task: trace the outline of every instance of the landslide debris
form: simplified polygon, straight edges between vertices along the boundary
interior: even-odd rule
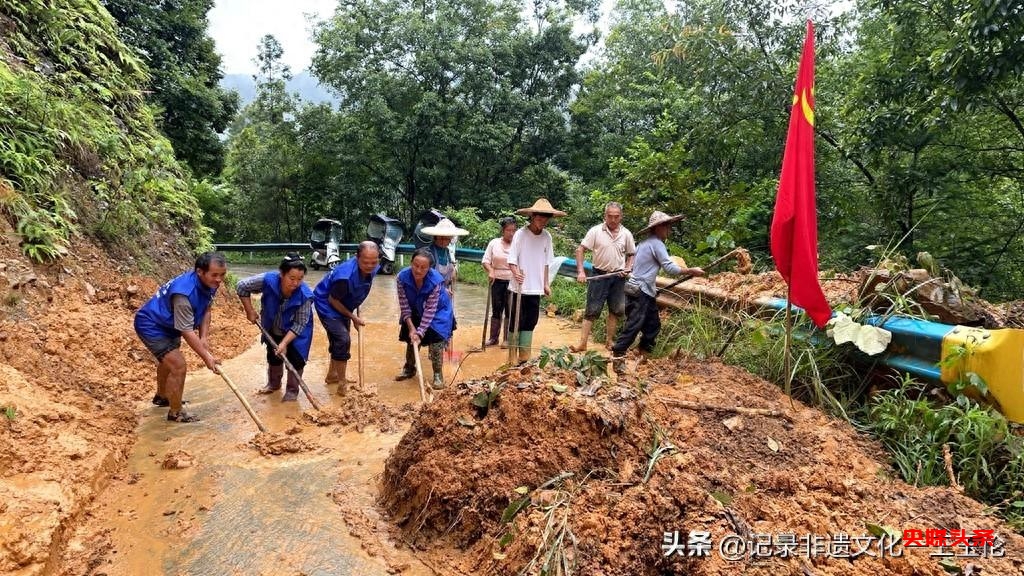
[[[915,548],[893,558],[830,559],[826,557],[728,561],[713,551],[710,557],[665,556],[662,545],[665,532],[708,531],[716,544],[727,534],[866,535],[881,530],[899,534],[905,529],[991,529],[1006,541],[1004,558],[951,559],[960,566],[972,563],[986,574],[1020,574],[1024,540],[987,512],[984,506],[947,488],[916,488],[903,483],[882,461],[884,450],[846,424],[790,400],[772,385],[742,370],[715,362],[663,359],[643,362],[628,360],[628,374],[615,383],[600,378],[582,382],[574,370],[542,370],[532,365],[495,374],[490,380],[470,382],[439,395],[434,403],[424,407],[386,463],[379,503],[396,526],[399,538],[433,558],[445,558],[439,572],[517,574],[556,573],[555,564],[579,574],[624,575],[689,574],[941,575],[949,573],[925,549]],[[473,396],[499,388],[483,418]]]

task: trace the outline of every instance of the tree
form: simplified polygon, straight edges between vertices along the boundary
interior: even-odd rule
[[[555,2],[535,2],[532,27],[521,20],[518,3],[505,0],[432,1],[386,0],[356,0],[342,4],[332,20],[319,26],[315,34],[320,47],[312,65],[314,73],[343,97],[341,108],[353,147],[361,153],[348,168],[370,178],[363,185],[398,202],[409,217],[428,206],[477,204],[486,214],[543,194],[556,201],[566,193],[552,161],[565,149],[565,108],[578,76],[574,66],[593,37],[573,35],[570,9]],[[581,8],[593,8],[594,2],[585,2]]]
[[[289,68],[281,63],[282,51],[280,45],[271,34],[261,38],[257,60],[259,70],[256,76],[257,96],[240,114],[229,133],[227,162],[223,176],[234,188],[234,235],[236,239],[283,240],[296,241],[303,235],[306,217],[303,203],[295,195],[302,177],[296,113],[299,102],[286,91],[285,82],[290,76]]]
[[[141,57],[148,67],[151,77],[148,100],[160,110],[159,126],[174,147],[176,157],[187,165],[197,178],[213,177],[219,174],[223,166],[224,150],[218,134],[224,131],[238,108],[237,94],[223,90],[219,85],[222,75],[220,68],[221,60],[207,31],[207,15],[213,4],[213,0],[101,0],[102,4],[118,22],[125,40]]]

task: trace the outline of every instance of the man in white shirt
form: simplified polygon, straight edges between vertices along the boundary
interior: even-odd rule
[[[593,323],[599,317],[606,302],[609,310],[606,328],[605,347],[610,349],[613,343],[619,320],[625,316],[625,295],[623,291],[625,280],[632,268],[636,250],[633,234],[621,224],[623,207],[617,202],[610,202],[605,206],[603,223],[596,225],[589,230],[576,251],[577,281],[587,284],[587,297],[579,345],[569,347],[574,352],[586,352]],[[603,278],[588,279],[584,269],[584,251],[591,251],[594,276],[611,275]]]
[[[547,199],[540,198],[529,208],[517,210],[518,214],[528,216],[527,225],[517,231],[513,237],[508,259],[508,264],[513,276],[508,288],[512,293],[512,301],[510,309],[510,334],[508,340],[511,362],[514,351],[518,352],[518,363],[526,362],[530,358],[534,330],[539,319],[541,295],[550,296],[549,277],[548,262],[552,259],[553,247],[551,235],[545,229],[551,217],[567,215],[553,207]]]

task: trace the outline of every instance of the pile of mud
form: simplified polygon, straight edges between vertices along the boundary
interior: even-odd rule
[[[850,559],[818,554],[726,559],[718,547],[735,535],[747,542],[765,535],[830,542],[841,533],[862,539],[914,529],[991,530],[1005,541],[1004,557],[944,559],[963,567],[984,568],[984,574],[1020,574],[1024,554],[1024,541],[978,503],[948,488],[915,488],[900,481],[879,459],[885,451],[843,423],[788,399],[776,387],[741,370],[722,364],[663,359],[629,366],[629,374],[613,385],[578,387],[576,373],[527,367],[495,375],[491,380],[503,387],[483,418],[471,402],[476,389],[491,386],[480,381],[443,393],[422,411],[386,463],[379,503],[395,523],[399,539],[447,563],[439,572],[516,574],[559,573],[618,575],[693,574],[946,575],[934,548],[901,549],[901,556],[880,558],[878,548]],[[708,556],[690,556],[670,546],[706,531],[713,545]]]
[[[317,444],[299,436],[302,430],[301,426],[295,426],[282,433],[260,432],[247,444],[265,456],[273,456],[311,451],[320,448]]]
[[[399,427],[411,420],[417,409],[410,403],[397,408],[382,403],[376,394],[351,388],[345,396],[334,396],[340,400],[340,405],[326,406],[320,410],[311,410],[303,412],[303,419],[318,426],[332,426],[351,429],[361,432],[368,426],[375,426],[381,433],[391,433],[397,431]]]
[[[820,284],[827,301],[834,310],[844,306],[867,307],[879,313],[889,313],[894,298],[892,291],[914,302],[917,309],[909,311],[918,316],[928,315],[938,322],[984,327],[990,329],[1006,327],[1024,328],[1024,300],[995,304],[970,295],[966,290],[958,291],[938,279],[930,277],[924,270],[913,269],[896,272],[865,268],[851,273],[829,273],[820,275]],[[688,280],[672,293],[685,297],[688,287],[696,288],[702,294],[728,302],[735,306],[746,307],[762,298],[786,298],[788,286],[777,271],[754,274],[735,272],[725,272]],[[664,287],[672,283],[672,279],[661,278],[658,285]]]
[[[79,239],[70,255],[50,265],[34,265],[21,255],[14,237],[0,218],[0,463],[0,573],[15,571],[30,573],[53,561],[86,506],[125,459],[133,443],[140,401],[148,400],[155,391],[155,363],[133,331],[133,314],[159,287],[158,281],[133,274],[124,263],[111,258],[97,247]],[[250,347],[256,335],[242,333],[246,323],[236,296],[219,290],[210,341],[220,358],[229,358]],[[191,370],[204,366],[189,348],[185,354]]]

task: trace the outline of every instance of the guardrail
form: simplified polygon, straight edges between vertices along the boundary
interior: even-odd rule
[[[1024,423],[1024,330],[1008,328],[992,330],[940,323],[899,316],[888,317],[870,316],[866,322],[891,332],[892,339],[885,352],[877,358],[879,362],[895,370],[908,373],[918,378],[944,384],[955,382],[968,373],[975,373],[983,379],[1002,413],[1011,421]],[[785,310],[787,302],[785,298],[761,297],[742,302],[724,291],[705,285],[688,285],[684,283],[659,297],[659,302],[666,305],[678,305],[680,299],[699,298],[718,303],[719,307],[744,308],[753,311],[758,309]],[[956,347],[963,347],[967,352],[961,355],[961,359],[949,366],[942,366],[942,359],[957,356]],[[659,278],[659,284],[667,285],[669,280]],[[793,310],[804,313],[799,307],[793,306]]]
[[[892,341],[878,361],[893,369],[923,379],[941,383],[955,382],[963,373],[972,372],[984,379],[992,396],[1008,419],[1024,423],[1024,330],[1012,329],[987,330],[939,323],[897,316],[886,319],[877,316],[867,321],[892,333]],[[785,310],[786,299],[762,296],[742,303],[726,292],[704,285],[689,285],[683,283],[658,298],[661,305],[680,305],[671,300],[697,297],[717,302],[723,307],[745,307],[749,309]],[[226,251],[309,250],[309,244],[287,243],[265,244],[219,244],[216,249]],[[481,263],[484,250],[469,248],[456,248],[456,257],[459,261]],[[956,346],[964,346],[970,351],[957,366],[941,367],[941,360],[951,355]],[[576,278],[576,261],[568,257],[561,264],[557,274]],[[356,251],[357,243],[347,243],[338,247],[345,259]],[[399,244],[397,254],[409,255],[416,249],[413,244]],[[591,263],[585,262],[585,271],[592,273]],[[662,287],[671,282],[666,279],[658,279]],[[801,308],[793,306],[795,311],[802,313]]]
[[[309,244],[293,243],[264,243],[254,244],[224,243],[215,245],[215,249],[221,251],[244,252],[302,251],[311,250]],[[480,263],[484,254],[484,250],[469,248],[456,248],[456,259],[460,261]],[[558,271],[559,275],[575,278],[577,274],[575,259],[567,258],[562,263]],[[339,252],[344,260],[354,254],[358,246],[356,242],[339,244]],[[412,244],[399,244],[396,249],[397,255],[411,255],[417,248]],[[588,262],[584,262],[584,268],[587,273],[592,273],[592,265]]]

